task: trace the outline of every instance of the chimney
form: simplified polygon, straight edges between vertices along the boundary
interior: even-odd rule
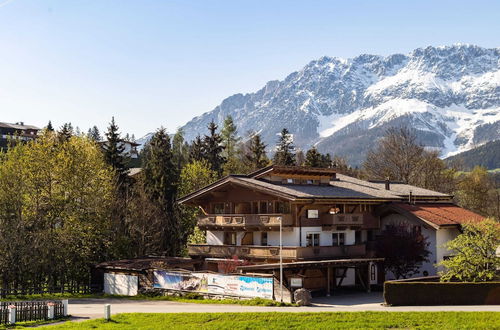
[[[386,190],[390,190],[390,181],[391,180],[387,179],[385,181],[385,188]]]

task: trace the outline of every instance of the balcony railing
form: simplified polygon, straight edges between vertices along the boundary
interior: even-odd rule
[[[287,214],[227,214],[217,215],[214,214],[210,215],[203,215],[198,218],[198,226],[207,227],[217,226],[230,227],[279,227],[281,218],[284,226],[289,226],[293,224],[291,215]]]
[[[235,256],[242,258],[279,259],[279,246],[242,246],[220,245],[214,245],[198,244],[198,245],[188,245],[188,252],[190,256],[200,256],[218,258],[231,258]],[[293,247],[283,246],[283,259],[312,259],[350,257],[360,257],[366,255],[366,249],[364,244],[356,245],[334,246],[300,247]]]
[[[337,214],[330,214],[322,217],[321,221],[323,226],[329,226],[333,225],[337,226],[348,225],[352,225],[363,226],[366,219],[370,215],[366,213],[341,213]]]

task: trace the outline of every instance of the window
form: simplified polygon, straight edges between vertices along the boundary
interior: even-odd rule
[[[315,219],[319,218],[319,212],[316,208],[316,210],[307,210],[307,218],[310,219]]]
[[[213,204],[214,213],[217,214],[224,214],[224,203],[217,203]]]
[[[286,181],[286,183],[291,184],[295,183],[293,182],[295,181],[291,178],[287,178]]]
[[[227,245],[236,245],[236,232],[224,232],[224,244]]]
[[[345,233],[333,233],[332,236],[332,246],[341,246],[345,245]]]
[[[262,232],[261,235],[261,245],[263,246],[267,246],[268,244],[268,233],[266,232]]]
[[[260,206],[259,213],[266,214],[268,213],[267,202],[263,201],[261,203],[260,201]]]
[[[275,209],[276,213],[284,214],[288,214],[290,213],[290,209],[289,204],[290,203],[281,201],[276,201],[275,204]]]
[[[312,180],[308,180],[307,179],[306,184],[310,185],[314,184],[314,181]]]
[[[307,233],[306,238],[306,246],[320,246],[320,233]]]
[[[357,230],[359,231],[355,231],[355,240],[356,244],[360,244],[362,241],[362,235],[361,231]]]

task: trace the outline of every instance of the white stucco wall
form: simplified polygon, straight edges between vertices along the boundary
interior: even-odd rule
[[[207,229],[206,236],[206,243],[210,245],[222,245],[223,243],[223,239],[224,235],[222,231],[208,231]]]
[[[428,258],[429,262],[423,263],[418,274],[414,275],[414,277],[424,276],[422,272],[427,271],[429,276],[437,275],[437,271],[434,265],[435,265],[437,261],[436,234],[436,230],[430,226],[424,227],[424,223],[415,220],[409,219],[399,214],[392,214],[381,218],[381,229],[383,229],[388,225],[395,225],[403,223],[406,223],[410,225],[417,225],[421,226],[421,231],[423,236],[427,238],[427,242],[430,243],[428,247],[430,254]],[[386,276],[386,280],[395,279],[395,276],[389,272]]]
[[[447,250],[443,245],[447,242],[457,237],[461,232],[456,228],[440,228],[436,234],[436,261],[438,262],[442,261],[444,256],[448,256],[452,254],[452,252]],[[442,270],[442,266],[438,266],[438,271]]]
[[[307,242],[306,238],[308,233],[320,233],[320,246],[332,246],[332,233],[337,232],[345,233],[345,244],[350,245],[355,244],[355,230],[333,231],[323,231],[321,227],[303,227],[301,232],[299,227],[293,227],[291,231],[282,231],[283,246],[299,246],[300,242],[300,232],[302,235],[302,246],[306,246]],[[221,231],[207,231],[206,238],[207,244],[214,245],[223,245],[224,233]],[[279,231],[268,231],[268,246],[279,246]],[[253,245],[261,245],[261,231],[253,232]],[[237,245],[241,245],[241,240],[246,232],[237,232]]]
[[[293,226],[292,231],[283,231],[282,234],[283,246],[298,246],[299,244],[299,228],[294,227]],[[279,231],[271,231],[273,232],[268,232],[268,245],[273,246],[279,246],[279,238],[280,234]]]

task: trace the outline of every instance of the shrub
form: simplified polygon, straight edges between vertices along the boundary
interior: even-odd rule
[[[390,305],[496,305],[500,304],[500,282],[419,282],[389,281],[384,283],[384,298],[386,303]]]

